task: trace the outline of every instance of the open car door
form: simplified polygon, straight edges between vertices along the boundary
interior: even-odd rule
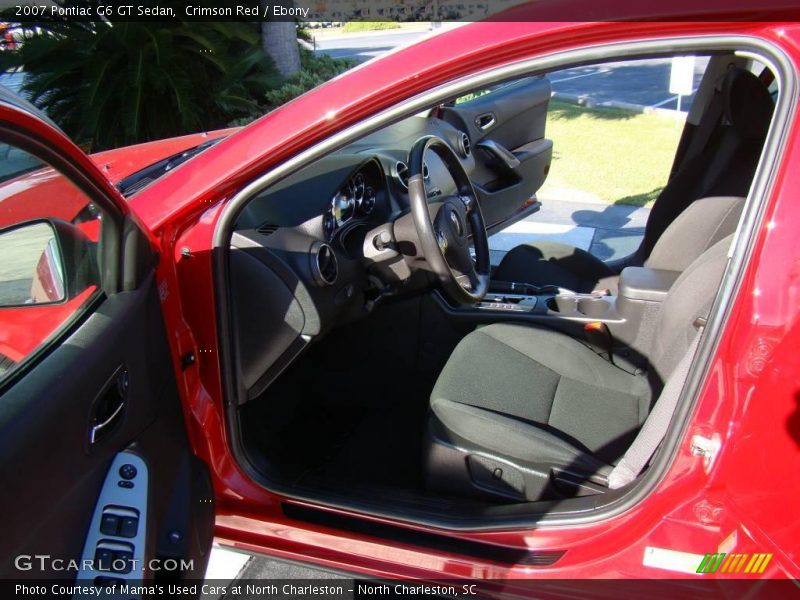
[[[133,218],[120,194],[88,157],[25,102],[3,97],[0,101],[0,247],[0,413],[0,510],[4,516],[4,530],[0,540],[3,580],[76,580],[88,585],[177,581],[203,577],[213,536],[214,504],[208,468],[190,450],[154,272],[157,258],[150,239]]]
[[[551,95],[551,85],[545,75],[525,78],[493,88],[474,98],[443,107],[441,117],[468,134],[476,164],[471,179],[481,200],[481,207],[489,232],[495,231],[538,210],[535,194],[546,180],[552,159],[553,144],[545,135],[548,106]]]

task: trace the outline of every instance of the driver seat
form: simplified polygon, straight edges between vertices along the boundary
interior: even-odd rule
[[[479,328],[459,342],[441,373],[431,395],[428,427],[425,442],[425,467],[427,488],[449,494],[502,497],[519,501],[560,498],[606,490],[608,473],[629,448],[667,381],[694,339],[696,319],[707,315],[722,278],[732,234],[705,251],[679,276],[662,304],[648,356],[650,366],[646,374],[634,374],[620,368],[578,340],[553,330],[521,324],[499,323]]]

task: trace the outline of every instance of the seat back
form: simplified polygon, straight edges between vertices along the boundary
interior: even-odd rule
[[[734,235],[729,235],[716,243],[691,263],[675,281],[661,307],[649,357],[652,374],[662,383],[666,381],[690,346],[697,332],[695,324],[699,317],[706,318],[719,288],[728,260],[728,251]]]
[[[733,68],[726,74],[721,86],[707,107],[696,134],[707,125],[703,120],[711,119],[715,128],[704,148],[687,159],[656,199],[648,219],[642,244],[637,254],[641,265],[650,256],[663,233],[687,207],[699,199],[714,196],[732,196],[743,197],[747,195],[758,163],[771,120],[774,104],[766,85],[755,75],[743,69]]]
[[[683,272],[693,261],[719,241],[735,232],[746,200],[742,197],[728,196],[720,196],[700,199],[692,203],[672,222],[659,239],[644,265],[650,268]]]

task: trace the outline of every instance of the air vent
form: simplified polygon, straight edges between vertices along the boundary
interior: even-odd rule
[[[319,285],[332,285],[336,282],[338,275],[338,264],[336,256],[331,246],[322,242],[316,242],[312,248],[311,264],[313,276]]]
[[[459,139],[459,149],[463,157],[468,158],[471,154],[471,143],[466,133],[462,132],[461,131]]]
[[[280,228],[276,225],[272,224],[264,224],[257,228],[258,233],[263,234],[261,235],[267,236],[272,234]]]
[[[408,189],[409,170],[407,165],[403,162],[397,162],[395,167],[398,179],[402,186],[406,189]],[[429,180],[430,175],[427,163],[423,162],[423,177],[425,181]]]
[[[404,162],[398,161],[395,166],[397,177],[401,185],[406,189],[408,188],[408,177],[409,179],[408,166]]]

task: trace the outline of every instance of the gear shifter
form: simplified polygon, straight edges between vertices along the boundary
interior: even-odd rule
[[[553,285],[538,286],[527,283],[496,281],[492,280],[490,284],[490,291],[493,293],[505,293],[525,295],[559,294],[574,295],[575,291]]]

